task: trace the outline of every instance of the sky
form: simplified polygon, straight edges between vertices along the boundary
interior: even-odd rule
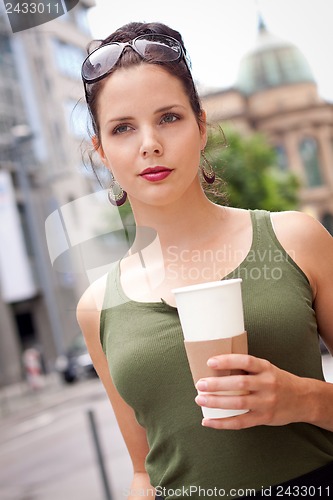
[[[179,31],[182,35],[192,62],[192,73],[200,88],[209,90],[226,88],[234,84],[241,58],[254,44],[257,36],[258,10],[260,11],[268,29],[271,33],[294,44],[300,49],[307,59],[317,82],[320,95],[327,100],[333,102],[333,72],[332,67],[333,35],[333,0],[122,0],[96,0],[96,7],[92,8],[89,14],[89,22],[94,38],[103,38],[122,25],[132,21],[160,21]]]

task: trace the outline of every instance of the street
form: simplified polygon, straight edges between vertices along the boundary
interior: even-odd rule
[[[10,418],[0,424],[0,500],[106,500],[87,412],[90,408],[94,413],[105,461],[112,496],[112,500],[125,500],[124,492],[131,482],[131,463],[115,420],[113,412],[98,378],[80,383],[73,387],[63,387],[63,392],[72,391],[72,399],[48,408],[28,418],[22,419]]]
[[[92,379],[69,386],[58,383],[39,395],[30,395],[30,405],[24,405],[22,401],[0,419],[0,500],[125,500],[125,491],[129,487],[132,476],[132,466],[110,404],[98,379]],[[88,417],[88,410],[93,411],[97,425],[111,493],[111,498],[105,494]],[[323,357],[323,366],[326,380],[333,383],[333,358],[326,353]]]

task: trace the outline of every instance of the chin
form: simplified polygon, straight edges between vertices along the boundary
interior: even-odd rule
[[[175,191],[173,186],[156,186],[147,186],[151,189],[141,189],[134,193],[128,193],[129,199],[134,205],[138,203],[141,204],[161,206],[168,204],[175,198]]]

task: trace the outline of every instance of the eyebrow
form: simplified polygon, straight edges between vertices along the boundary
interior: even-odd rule
[[[162,112],[170,111],[175,108],[181,108],[186,109],[185,106],[184,106],[180,104],[174,104],[166,106],[165,106],[156,110],[154,113],[155,114],[164,113]],[[107,123],[117,122],[121,122],[136,119],[132,116],[121,116],[123,117],[118,117],[112,118],[107,121]]]
[[[169,111],[175,108],[181,108],[186,109],[185,106],[184,106],[180,104],[173,104],[175,105],[170,105],[160,108],[159,109],[155,111],[155,115],[156,114],[163,112]]]

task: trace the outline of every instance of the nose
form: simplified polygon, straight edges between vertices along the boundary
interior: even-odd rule
[[[140,150],[140,154],[144,157],[157,156],[161,156],[163,152],[163,148],[160,139],[159,139],[157,131],[150,128],[142,132],[142,140]]]

